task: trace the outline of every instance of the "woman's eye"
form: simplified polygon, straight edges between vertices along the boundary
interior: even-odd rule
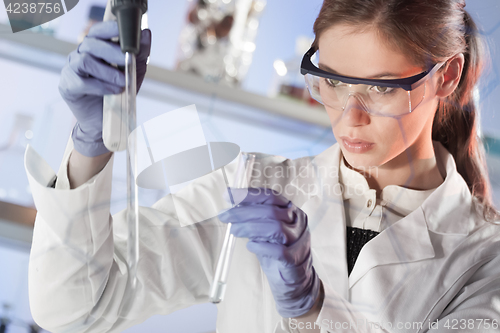
[[[388,87],[378,86],[376,86],[374,87],[377,92],[382,93],[386,93],[391,91],[392,90]]]
[[[327,83],[331,86],[335,87],[339,85],[340,83],[341,85],[341,81],[332,79],[326,79]]]

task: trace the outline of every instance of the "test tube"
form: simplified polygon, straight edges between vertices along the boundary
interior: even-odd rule
[[[228,223],[222,249],[218,261],[213,281],[210,292],[210,301],[215,304],[219,303],[223,300],[226,288],[226,285],[229,268],[235,243],[235,237],[230,232],[232,223]],[[244,188],[249,183],[255,160],[255,154],[247,153],[241,153],[236,172],[235,181],[234,183],[237,188]],[[233,208],[235,203],[230,190],[228,189],[228,192],[231,202]],[[223,167],[222,170],[226,184],[229,188],[229,184],[227,184],[227,178]]]

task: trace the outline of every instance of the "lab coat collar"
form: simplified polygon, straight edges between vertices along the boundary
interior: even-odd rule
[[[323,280],[348,300],[348,290],[373,267],[390,264],[412,262],[434,257],[435,253],[429,235],[429,231],[445,234],[466,235],[468,230],[471,204],[471,194],[465,181],[456,169],[454,158],[439,142],[433,141],[437,162],[446,173],[444,181],[424,202],[421,206],[402,219],[387,228],[363,247],[349,278],[347,276],[346,251],[346,225],[342,193],[342,186],[339,182],[339,165],[341,154],[339,143],[335,144],[311,160],[307,167],[308,171],[303,171],[289,183],[296,188],[296,197],[294,203],[308,214],[312,237],[313,255],[316,254],[315,267]]]
[[[472,203],[472,195],[466,182],[457,170],[456,164],[453,157],[439,141],[433,141],[437,163],[441,165],[441,170],[446,170],[445,180],[423,203],[421,207],[429,229],[435,233],[461,235],[467,235],[473,223],[470,219]]]
[[[421,205],[428,229],[437,233],[466,235],[472,226],[464,221],[468,221],[471,213],[472,196],[466,182],[457,170],[454,158],[440,142],[433,141],[436,160],[440,169],[445,171],[444,182],[433,191]],[[294,187],[297,194],[294,203],[299,207],[315,196],[323,199],[343,202],[342,194],[344,186],[339,183],[339,170],[341,154],[340,145],[336,143],[312,159],[309,163],[306,170],[302,170],[290,183]]]

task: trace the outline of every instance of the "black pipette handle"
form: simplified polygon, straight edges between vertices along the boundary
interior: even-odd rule
[[[142,16],[147,10],[147,0],[112,0],[111,7],[112,13],[116,16],[119,29],[120,43],[121,49],[123,53],[129,52],[134,54],[138,54],[140,46],[141,26],[141,20]]]

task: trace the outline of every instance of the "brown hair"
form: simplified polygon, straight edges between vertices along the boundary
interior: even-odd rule
[[[408,56],[417,64],[427,68],[431,64],[444,61],[458,53],[464,53],[465,61],[460,83],[453,94],[440,101],[434,119],[432,131],[432,139],[440,142],[454,157],[458,171],[465,180],[483,215],[484,219],[491,222],[499,218],[500,214],[494,207],[482,140],[478,133],[478,123],[479,111],[474,100],[474,90],[483,68],[484,50],[476,25],[465,9],[465,0],[325,0],[314,25],[315,39],[313,45],[318,50],[318,40],[322,33],[336,24],[346,24],[367,28],[376,28],[379,35],[392,46]]]

